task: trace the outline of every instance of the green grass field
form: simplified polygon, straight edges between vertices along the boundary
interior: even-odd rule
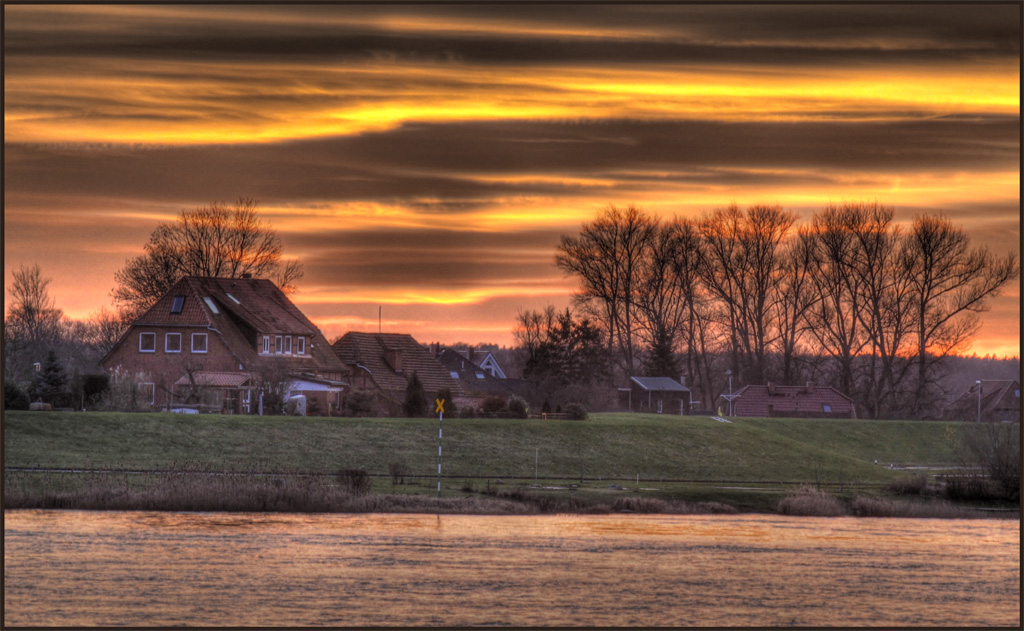
[[[954,438],[965,425],[941,422],[737,419],[725,424],[707,417],[625,414],[594,414],[586,421],[451,419],[444,422],[443,469],[446,476],[491,477],[565,479],[601,479],[665,479],[695,481],[838,482],[885,483],[895,475],[887,466],[945,466],[955,464]],[[356,419],[154,414],[11,412],[4,414],[5,463],[6,467],[95,468],[169,470],[186,465],[225,471],[332,472],[345,468],[363,469],[376,474],[387,474],[389,462],[402,462],[411,475],[436,475],[438,419]]]
[[[771,512],[782,497],[803,483],[830,490],[850,502],[858,495],[883,495],[890,481],[925,471],[930,476],[956,465],[955,446],[963,431],[975,431],[976,425],[941,422],[875,421],[740,418],[724,424],[708,417],[628,414],[594,414],[586,421],[453,419],[443,422],[443,492],[446,497],[473,502],[486,496],[523,501],[546,510],[585,510],[594,506],[613,507],[625,496],[646,497],[665,502],[722,503],[741,511]],[[373,475],[371,490],[382,495],[434,497],[437,481],[438,419],[367,419],[104,413],[11,412],[4,416],[5,490],[21,497],[73,497],[72,504],[101,506],[131,490],[149,492],[168,484],[164,473],[104,475],[26,472],[19,469],[84,469],[186,473],[193,482],[181,493],[200,495],[236,492],[210,490],[202,472],[335,474],[343,469],[362,469]],[[388,473],[392,463],[401,463],[407,474],[405,484],[394,485]],[[316,503],[308,491],[294,491]]]

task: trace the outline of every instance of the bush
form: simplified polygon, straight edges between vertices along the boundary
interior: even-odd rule
[[[956,501],[988,501],[1001,498],[1001,494],[996,484],[985,477],[970,475],[963,475],[959,476],[948,476],[945,480],[944,490],[946,498]]]
[[[481,412],[485,415],[500,415],[506,411],[507,404],[505,398],[498,395],[492,395],[485,398],[481,406]]]
[[[343,402],[343,409],[346,415],[356,417],[377,416],[378,408],[376,397],[372,392],[364,390],[353,390],[347,394]]]
[[[565,407],[565,414],[572,420],[586,420],[588,417],[588,413],[585,407],[579,403],[568,403]]]
[[[87,403],[94,405],[98,404],[104,395],[109,391],[110,385],[110,377],[106,374],[85,374],[82,379],[82,392]]]
[[[610,510],[620,512],[625,511],[639,513],[662,513],[667,510],[668,504],[662,500],[655,498],[645,498],[633,496],[615,498]]]
[[[508,404],[508,409],[512,418],[524,419],[528,418],[528,414],[529,410],[527,402],[522,397],[513,394],[509,399]]]
[[[923,473],[918,475],[898,478],[890,482],[888,487],[891,492],[900,495],[921,495],[927,487],[927,478]]]
[[[803,486],[781,500],[777,507],[778,512],[784,515],[805,516],[838,516],[845,515],[847,511],[841,501],[829,493],[818,490],[808,486]]]
[[[28,395],[11,382],[5,381],[4,386],[4,410],[28,410],[30,402]]]
[[[393,461],[388,463],[388,471],[392,481],[392,485],[405,484],[405,477],[408,472],[408,468],[404,461]]]
[[[341,486],[351,494],[361,496],[369,492],[370,488],[370,482],[369,475],[365,470],[355,469],[342,469],[338,474]]]
[[[459,409],[459,418],[477,418],[477,410],[470,406]]]

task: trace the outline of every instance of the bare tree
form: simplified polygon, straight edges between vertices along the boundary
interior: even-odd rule
[[[28,266],[23,265],[13,272],[13,283],[9,289],[10,299],[4,323],[4,362],[5,378],[15,381],[24,381],[30,377],[33,363],[42,362],[47,353],[55,350],[61,341],[63,313],[56,305],[48,290],[51,279],[43,277],[39,264]]]
[[[753,205],[744,213],[734,204],[726,208],[717,210],[704,217],[700,224],[705,246],[701,277],[705,285],[721,305],[721,321],[728,331],[732,356],[732,370],[746,383],[763,383],[768,376],[766,362],[768,351],[777,339],[778,329],[774,323],[780,298],[778,283],[781,269],[781,246],[796,218],[793,213],[785,211],[779,206]]]
[[[944,357],[963,349],[980,325],[977,314],[986,310],[988,298],[999,294],[1004,286],[1019,275],[1019,262],[1015,252],[999,258],[983,247],[971,248],[968,235],[942,215],[932,216],[917,216],[903,242],[902,261],[907,270],[913,300],[912,315],[914,323],[916,371],[914,414],[920,417],[931,412],[930,407],[939,399],[935,391],[936,377],[933,369]]]
[[[219,203],[180,212],[175,224],[159,224],[145,246],[145,253],[127,261],[125,267],[115,273],[116,287],[111,294],[121,310],[123,320],[131,321],[147,309],[177,281],[187,275],[237,278],[244,274],[271,279],[285,292],[294,290],[294,284],[302,275],[302,265],[296,261],[282,261],[283,246],[275,230],[265,223],[259,215],[256,201],[241,197],[231,209]]]
[[[609,348],[618,359],[621,369],[628,375],[635,374],[637,343],[637,309],[635,299],[641,263],[657,227],[657,221],[638,207],[630,205],[623,209],[612,206],[602,209],[593,223],[583,224],[579,237],[563,236],[556,250],[555,264],[568,274],[579,277],[580,289],[576,296],[577,302],[590,307],[592,313],[607,332]]]

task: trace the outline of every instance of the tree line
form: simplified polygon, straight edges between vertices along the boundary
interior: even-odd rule
[[[518,314],[515,334],[528,353],[526,377],[540,375],[558,365],[544,359],[558,344],[559,328],[568,339],[574,325],[599,330],[604,358],[589,357],[588,375],[612,374],[620,381],[634,375],[683,377],[709,410],[723,390],[725,369],[731,370],[737,388],[745,384],[814,382],[832,386],[855,399],[859,416],[871,418],[935,418],[944,399],[939,384],[944,359],[965,350],[980,325],[979,314],[987,310],[989,300],[1020,274],[1017,253],[998,255],[981,246],[972,246],[966,232],[941,214],[919,215],[905,228],[894,221],[894,208],[874,202],[850,202],[825,206],[805,224],[796,226],[797,216],[777,205],[754,205],[742,210],[735,204],[708,212],[697,218],[679,217],[663,220],[635,206],[604,208],[575,235],[563,235],[556,249],[555,265],[579,282],[574,298],[576,313],[563,313],[560,325],[553,313],[529,312]]]

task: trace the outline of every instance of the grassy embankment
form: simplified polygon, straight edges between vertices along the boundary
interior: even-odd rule
[[[9,412],[5,413],[5,508],[18,505],[139,507],[208,510],[400,510],[472,512],[595,511],[624,509],[714,512],[718,510],[771,511],[800,483],[828,490],[851,505],[856,497],[884,497],[887,484],[908,473],[900,467],[953,467],[955,460],[953,438],[963,425],[937,422],[736,419],[726,424],[704,417],[596,413],[587,421],[449,419],[444,422],[443,483],[446,506],[435,506],[438,419],[359,419],[150,414]],[[370,472],[372,494],[353,497],[333,475],[345,468]],[[149,473],[87,474],[21,472],[11,468],[118,470]],[[405,484],[394,484],[388,470],[398,463],[406,471]],[[273,475],[225,476],[212,473],[264,473]]]

